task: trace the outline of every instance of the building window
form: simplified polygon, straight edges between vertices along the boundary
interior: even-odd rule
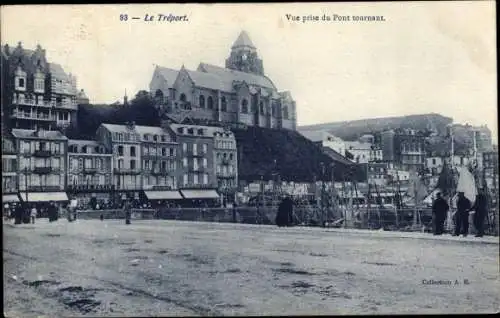
[[[18,81],[18,87],[23,88],[25,87],[25,79],[23,78],[19,78]]]
[[[285,106],[283,108],[283,118],[285,119],[289,119],[289,115],[288,108],[289,107]]]
[[[212,96],[209,96],[207,100],[207,108],[211,110],[212,110],[214,105],[213,104],[213,100]]]
[[[186,168],[187,168],[188,164],[188,158],[184,157],[183,160],[183,167]]]
[[[131,146],[130,149],[130,155],[133,157],[137,156],[136,155],[136,150],[135,146]]]
[[[199,135],[203,135],[203,129],[198,129],[197,134]]]
[[[162,156],[167,156],[167,149],[163,147],[161,149],[162,153]]]
[[[195,174],[193,176],[193,184],[198,184],[198,176],[199,175]]]
[[[180,96],[180,101],[185,102],[186,102],[186,95],[183,93],[181,93]]]
[[[186,152],[187,150],[187,143],[183,143],[183,151]]]
[[[183,176],[183,183],[184,185],[188,185],[188,176],[189,175],[185,174]]]
[[[183,130],[184,132],[183,127],[179,127],[178,129],[177,127],[177,131],[179,134],[183,134]]]
[[[227,112],[227,104],[226,99],[223,95],[221,98],[221,111],[223,112]]]
[[[248,114],[248,101],[247,99],[243,99],[241,103],[241,112],[246,114],[247,112]]]
[[[195,143],[192,145],[193,149],[193,154],[196,155],[197,155],[197,144]]]
[[[260,113],[260,114],[264,114],[264,105],[263,101],[260,101],[259,107]]]
[[[194,129],[193,128],[189,128],[188,130],[188,134],[193,135],[194,135]]]
[[[153,141],[156,141],[154,142],[158,141],[158,135],[154,135],[153,137]]]
[[[166,142],[166,135],[161,135],[161,140],[162,142]]]
[[[144,168],[145,170],[149,170],[150,168],[150,160],[144,160]]]
[[[118,162],[118,169],[123,169],[124,167],[124,161],[123,159],[119,159]]]
[[[130,167],[132,170],[136,169],[136,160],[131,160],[130,163]]]
[[[199,98],[199,104],[200,108],[205,108],[205,97],[202,95],[200,95]]]
[[[203,168],[207,168],[207,158],[203,158]]]
[[[123,156],[124,151],[123,148],[124,150],[123,146],[118,146],[118,154],[119,156]]]
[[[169,152],[171,157],[175,156],[174,155],[174,149],[173,148],[169,148]]]

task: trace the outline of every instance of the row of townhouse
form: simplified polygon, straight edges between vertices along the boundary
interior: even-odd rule
[[[238,180],[238,166],[236,142],[234,135],[230,130],[218,127],[199,126],[165,123],[160,127],[138,126],[132,123],[125,125],[103,124],[97,129],[95,140],[71,140],[58,131],[13,129],[10,138],[4,138],[2,143],[3,157],[2,190],[4,200],[16,200],[17,195],[23,200],[34,201],[63,201],[73,197],[85,202],[94,197],[105,200],[124,197],[137,198],[143,195],[152,200],[176,199],[185,198],[191,199],[218,198],[220,194],[231,195],[237,190]]]

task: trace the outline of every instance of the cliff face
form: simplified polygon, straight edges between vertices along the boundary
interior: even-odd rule
[[[436,130],[439,135],[445,135],[447,130],[446,126],[453,122],[452,118],[432,113],[433,114],[412,115],[397,117],[375,118],[350,121],[338,122],[321,124],[304,126],[299,126],[297,130],[325,130],[345,140],[356,140],[364,134],[367,133],[375,133],[391,129],[406,128],[424,131],[429,129]]]

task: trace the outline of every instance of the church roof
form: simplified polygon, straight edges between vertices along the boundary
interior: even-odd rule
[[[232,92],[232,82],[229,83],[219,76],[214,74],[203,72],[198,71],[186,70],[188,74],[195,84],[196,86],[216,90],[220,90],[228,92]]]
[[[156,69],[159,74],[164,77],[164,78],[167,82],[167,84],[170,88],[172,86],[176,79],[178,75],[179,71],[174,69],[158,66],[157,65]]]
[[[250,38],[246,31],[243,30],[239,35],[237,39],[234,43],[232,47],[232,49],[240,47],[249,47],[255,49],[257,49],[256,48],[250,39]]]
[[[199,71],[213,74],[218,76],[225,87],[230,87],[232,91],[233,81],[245,82],[250,85],[254,85],[258,86],[272,89],[273,91],[277,89],[276,88],[270,79],[264,76],[258,75],[256,74],[243,72],[204,63],[200,63],[198,70]]]

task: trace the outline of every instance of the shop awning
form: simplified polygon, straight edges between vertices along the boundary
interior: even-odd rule
[[[182,196],[186,199],[218,199],[219,197],[218,193],[214,190],[205,189],[201,190],[181,190]]]
[[[60,201],[68,201],[67,193],[63,192],[28,192],[28,202],[39,202]],[[21,199],[26,202],[26,193],[21,192]]]
[[[145,193],[146,197],[150,200],[172,200],[181,199],[183,198],[179,192],[180,191],[145,191]]]
[[[8,195],[2,195],[2,201],[7,203],[14,202],[19,202],[19,198],[17,194],[12,194]]]

